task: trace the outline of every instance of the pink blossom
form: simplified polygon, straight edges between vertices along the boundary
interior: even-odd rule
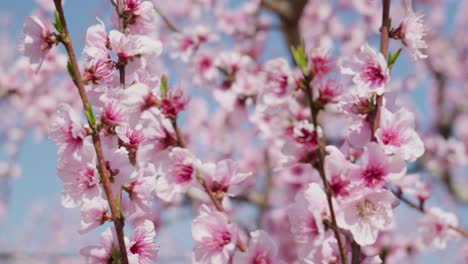
[[[218,76],[218,70],[213,63],[215,63],[213,54],[206,50],[201,50],[194,57],[192,65],[194,74],[193,75],[194,82],[199,85],[207,84],[215,81]]]
[[[238,171],[238,164],[229,159],[220,161],[215,164],[213,163],[205,163],[201,165],[200,170],[201,177],[205,180],[207,184],[210,188],[213,193],[218,194],[226,194],[229,196],[235,196],[241,193],[243,189],[245,182],[253,173],[243,173]]]
[[[294,203],[289,206],[287,210],[289,221],[290,232],[291,232],[295,241],[301,245],[301,248],[300,252],[306,252],[322,242],[325,232],[325,228],[323,224],[323,217],[328,214],[327,199],[323,189],[316,183],[311,183],[302,191],[297,194],[294,200]]]
[[[108,57],[107,52],[108,48],[110,48],[110,44],[109,40],[104,23],[98,18],[99,23],[89,27],[86,33],[86,38],[85,47],[82,53],[89,59],[93,59],[104,58]]]
[[[109,58],[105,58],[97,57],[98,58],[89,59],[87,60],[83,74],[83,78],[86,82],[94,84],[105,84],[110,83],[114,80],[115,66],[113,62]]]
[[[24,28],[23,30],[25,35],[22,43],[19,48],[22,53],[28,58],[31,65],[34,70],[38,72],[48,52],[53,46],[57,44],[57,40],[55,36],[51,31],[51,27],[48,23],[43,21],[38,17],[35,16],[25,17],[24,24]]]
[[[161,101],[159,88],[154,87],[150,87],[143,83],[138,82],[131,85],[125,89],[122,95],[122,101],[119,103],[124,106],[131,112],[136,114],[135,119],[139,119],[142,112],[156,106]]]
[[[317,78],[323,77],[328,74],[335,69],[334,59],[330,58],[330,52],[327,50],[322,48],[318,48],[310,51],[308,55],[309,66],[311,75],[314,76],[319,77]]]
[[[313,82],[312,87],[313,85],[313,93],[314,99],[318,99],[318,101],[323,105],[340,103],[339,102],[344,92],[344,86],[335,79],[329,79],[325,81],[321,81]]]
[[[53,1],[49,0],[35,0],[35,1],[40,7],[46,11],[51,12],[55,11],[55,7]]]
[[[69,105],[65,104],[60,104],[57,111],[53,117],[51,122],[49,126],[49,139],[59,146],[60,150],[58,151],[63,154],[68,155],[73,153],[79,150],[83,146],[83,142],[86,135],[86,129],[82,123],[78,114]]]
[[[394,195],[389,191],[382,189],[379,190],[363,189],[351,196],[347,200],[343,201],[337,213],[337,222],[340,227],[349,230],[353,236],[354,239],[359,245],[364,246],[369,245],[375,242],[379,232],[390,228],[393,222],[393,213],[392,209],[394,204],[398,201]]]
[[[241,38],[255,34],[255,25],[259,23],[255,15],[259,8],[259,1],[248,1],[241,4],[239,8],[235,9],[228,9],[224,7],[218,8],[217,7],[215,15],[218,20],[220,30],[223,32],[236,38]]]
[[[302,120],[294,124],[292,136],[292,140],[287,142],[283,147],[282,152],[291,159],[296,160],[303,162],[309,162],[314,159],[315,155],[315,151],[318,146],[318,141],[322,133],[320,128],[316,129],[308,120]]]
[[[426,246],[430,246],[442,249],[446,247],[448,241],[459,238],[460,236],[456,231],[451,228],[458,226],[458,220],[456,216],[452,213],[443,211],[443,210],[437,207],[433,207],[426,210],[426,212],[419,222],[419,229],[421,233],[423,242]]]
[[[192,237],[195,242],[195,246],[193,250],[192,259],[193,263],[228,263],[228,262],[235,250],[238,237],[237,233],[238,231],[236,226],[230,222],[227,216],[223,213],[216,211],[204,204],[200,207],[199,215],[192,221]]]
[[[107,99],[102,110],[100,119],[103,124],[111,127],[123,124],[128,118],[128,111],[121,106],[117,101],[113,99],[109,99],[108,101]]]
[[[111,219],[111,214],[110,216],[109,210],[108,201],[100,197],[97,197],[83,204],[81,208],[81,226],[79,232],[80,234],[84,234],[101,225],[105,222]]]
[[[418,200],[422,202],[428,199],[430,195],[430,184],[426,182],[424,182],[420,179],[419,174],[409,174],[395,182],[394,183],[395,185],[402,193],[418,198]]]
[[[300,258],[303,262],[301,263],[309,263],[313,264],[318,263],[322,264],[337,263],[339,262],[339,252],[337,242],[333,232],[329,231],[326,232],[324,238],[320,241],[322,242],[318,244],[313,248],[308,250],[304,250],[300,253]]]
[[[72,156],[63,156],[59,161],[57,167],[57,173],[62,180],[64,185],[61,198],[62,205],[67,208],[80,206],[83,202],[91,200],[96,197],[100,196],[102,191],[99,185],[100,176],[96,166],[96,159],[94,150],[91,144],[87,144],[81,148],[80,157]]]
[[[155,113],[154,111],[147,111],[143,114],[142,119],[143,128],[141,131],[145,139],[141,143],[139,149],[139,153],[138,160],[144,161],[149,158],[153,157],[158,154],[162,151],[167,149],[170,147],[175,146],[177,141],[174,129],[172,125],[170,120],[166,118],[159,113]]]
[[[400,179],[406,171],[406,167],[403,160],[396,156],[387,156],[381,146],[374,142],[370,142],[365,148],[363,155],[361,159],[362,161],[359,167],[355,168],[352,173],[354,179],[359,180],[362,185],[372,188],[383,185],[391,181]]]
[[[155,13],[153,4],[151,1],[137,0],[123,0],[123,13],[126,18],[128,26],[132,34],[138,33],[143,34],[148,33],[156,28],[155,21]]]
[[[263,77],[262,79],[260,75],[241,71],[237,73],[238,78],[235,79],[234,83],[232,83],[231,88],[233,92],[237,95],[242,96],[252,96],[256,94],[260,91],[260,88],[264,82]]]
[[[285,104],[289,99],[292,92],[294,88],[295,82],[293,77],[292,72],[286,60],[279,58],[278,59],[270,60],[265,63],[265,70],[267,82],[260,94],[262,103],[260,111],[265,110],[263,106],[268,109],[274,106],[277,111],[283,108],[277,107]]]
[[[80,250],[80,254],[86,258],[86,263],[99,264],[107,264],[113,262],[112,256],[115,251],[119,252],[118,251],[118,246],[117,237],[113,228],[109,227],[108,226],[100,236],[100,246],[86,246]],[[126,245],[128,245],[128,239],[124,239],[126,240]]]
[[[168,168],[163,169],[163,174],[158,179],[156,183],[156,193],[159,198],[165,201],[171,201],[174,199],[175,195],[184,193],[193,185],[197,171],[197,167],[200,162],[191,154],[189,150],[177,147],[171,149],[166,167]]]
[[[217,57],[216,56],[215,63],[216,67],[218,67],[222,69],[228,73],[233,74],[240,70],[241,69],[247,69],[252,67],[253,63],[252,59],[248,56],[235,51],[228,51],[220,53]]]
[[[140,53],[139,46],[137,42],[137,36],[135,35],[126,36],[122,33],[116,30],[111,30],[109,33],[109,43],[111,48],[117,56],[119,61],[123,63],[127,62],[130,59]]]
[[[184,93],[181,89],[177,88],[175,89],[171,89],[168,93],[166,97],[162,99],[160,108],[163,114],[168,117],[175,118],[177,117],[178,113],[184,110],[186,105],[188,104],[189,100],[184,94]]]
[[[370,92],[374,92],[378,95],[382,95],[385,91],[385,88],[390,79],[389,70],[385,59],[382,54],[377,52],[366,43],[366,44],[361,47],[359,52],[350,60],[344,60],[341,64],[341,73],[353,76],[353,82],[357,85],[367,88]]]
[[[258,230],[250,233],[250,240],[247,252],[243,253],[239,251],[236,252],[233,259],[233,264],[243,264],[247,263],[254,264],[278,264],[285,263],[278,258],[278,247],[274,240],[268,235],[268,233],[262,230]]]
[[[136,129],[131,129],[130,127],[126,126],[119,126],[115,128],[116,133],[121,141],[122,141],[122,145],[128,149],[133,149],[138,147],[138,146],[145,138],[141,131]]]
[[[426,42],[423,39],[427,33],[427,29],[424,25],[423,20],[424,15],[422,14],[415,13],[410,5],[406,3],[405,16],[399,27],[395,32],[409,50],[411,57],[415,60],[427,58],[427,55],[422,53],[421,49],[425,49],[428,47]],[[407,2],[406,0],[402,2]]]
[[[379,128],[376,130],[375,135],[377,140],[387,154],[394,154],[399,156],[408,161],[414,161],[423,155],[424,151],[424,144],[414,129],[414,115],[405,108],[400,108],[397,112],[392,113],[383,106],[381,109],[381,119]]]
[[[187,29],[181,33],[176,34],[173,39],[172,45],[174,48],[174,52],[170,54],[173,58],[177,58],[181,57],[182,61],[187,62],[190,56],[198,49],[201,44],[208,42],[213,41],[217,39],[216,35],[213,34],[209,28],[203,25],[198,25],[194,27],[189,29]]]
[[[160,55],[162,51],[162,45],[160,41],[149,37],[144,35],[129,35],[127,36],[120,32],[116,30],[109,31],[109,40],[110,46],[112,50],[116,55],[119,63],[124,65],[128,64],[126,68],[131,73],[136,71],[139,67],[145,68],[148,64],[151,61]],[[134,59],[139,56],[139,61]]]
[[[119,190],[120,186],[129,183],[137,177],[137,173],[135,170],[135,168],[129,159],[129,153],[127,149],[119,146],[118,138],[114,136],[101,137],[102,144],[103,154],[105,160],[105,164],[108,171],[110,175],[110,179],[116,192]]]
[[[325,158],[324,167],[325,173],[329,181],[330,188],[332,192],[335,197],[349,196],[352,185],[350,174],[355,165],[348,161],[340,150],[333,146],[327,146],[326,150],[329,154]]]
[[[138,261],[134,264],[149,264],[155,262],[159,253],[159,248],[154,242],[156,234],[153,223],[149,220],[145,220],[145,221],[135,228],[130,238],[130,242],[128,244],[129,258],[134,258],[136,257]]]
[[[130,199],[141,208],[146,210],[151,208],[151,204],[155,196],[156,177],[157,172],[153,164],[149,164],[145,167],[138,168],[137,175],[137,179],[130,183],[123,186],[123,187],[129,194]]]

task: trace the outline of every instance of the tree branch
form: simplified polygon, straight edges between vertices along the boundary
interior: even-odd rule
[[[325,147],[322,141],[319,139],[318,143],[319,145],[317,152],[318,159],[317,166],[320,176],[324,186],[327,199],[328,206],[331,216],[332,226],[338,227],[337,223],[333,203],[332,198],[332,194],[330,186],[326,176],[324,168],[325,156]],[[311,115],[311,122],[314,126],[315,129],[317,129],[319,125],[317,119],[319,113],[319,109],[314,106],[310,85],[311,81],[312,81],[310,76],[305,76],[304,83],[305,91],[310,109]],[[333,231],[337,241],[340,255],[341,263],[343,264],[347,264],[346,253],[338,230],[335,228]]]
[[[93,130],[92,139],[98,162],[97,167],[100,174],[104,191],[108,200],[117,236],[122,264],[128,264],[127,253],[124,238],[124,219],[122,214],[116,203],[115,198],[112,191],[109,172],[107,169],[104,158],[99,133],[99,131],[96,131],[95,125],[87,116],[89,125]],[[61,42],[66,49],[73,72],[73,80],[77,88],[85,111],[91,109],[86,93],[84,85],[71,40],[64,13],[62,5],[62,0],[54,0],[54,3],[59,16],[60,21],[63,27],[63,32],[61,32]]]

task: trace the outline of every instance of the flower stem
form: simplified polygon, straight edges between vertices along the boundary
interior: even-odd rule
[[[380,31],[381,31],[380,40],[380,51],[384,58],[387,58],[388,48],[389,43],[390,21],[390,4],[391,0],[382,0],[383,5],[382,12],[382,23]],[[383,95],[378,95],[376,98],[376,103],[372,120],[370,125],[372,130],[372,137],[375,141],[375,132],[378,128],[380,124],[380,113],[381,113],[380,109],[382,105],[383,101]]]
[[[422,203],[418,204],[405,197],[402,191],[400,190],[396,191],[392,190],[393,193],[397,198],[408,206],[422,213],[422,214],[426,214],[427,212],[424,207]],[[466,238],[468,238],[468,231],[461,227],[457,226],[449,225],[449,228],[457,232],[461,235]]]
[[[319,172],[321,178],[324,185],[325,191],[327,198],[328,206],[330,211],[332,224],[333,226],[337,227],[337,223],[332,199],[332,194],[330,186],[326,178],[324,167],[325,155],[325,147],[319,138],[317,153],[318,161],[317,168]],[[311,115],[311,121],[316,130],[318,127],[318,121],[317,119],[319,111],[320,110],[315,108],[310,87],[311,77],[306,76],[304,83],[305,87],[305,91],[310,109]],[[340,254],[341,264],[347,264],[346,255],[342,241],[338,229],[333,229],[333,231],[337,241]]]
[[[224,213],[225,211],[221,202],[216,196],[213,192],[210,187],[202,177],[197,173],[196,178],[196,179],[200,184],[209,197],[214,206],[217,210],[217,211],[222,212]],[[175,118],[171,118],[171,123],[174,129],[176,135],[177,143],[176,141],[177,146],[182,148],[186,148],[186,145],[184,141],[179,128],[178,129],[177,121]],[[240,238],[238,238],[236,242],[236,247],[242,252],[246,252],[247,250],[246,246]]]
[[[127,253],[124,238],[124,220],[117,205],[112,191],[109,172],[106,166],[103,154],[100,136],[98,131],[95,131],[95,128],[92,122],[88,119],[90,126],[94,131],[92,135],[92,139],[98,162],[98,168],[102,181],[102,185],[106,195],[111,211],[112,217],[118,240],[121,260],[122,264],[128,264]],[[84,109],[91,109],[91,106],[88,100],[78,64],[71,40],[69,32],[65,18],[61,0],[54,0],[55,7],[59,15],[60,21],[63,26],[62,39],[61,41],[67,52],[71,66],[73,70],[73,76],[72,77],[79,93]]]

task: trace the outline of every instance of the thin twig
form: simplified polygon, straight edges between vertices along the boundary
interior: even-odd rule
[[[354,241],[353,240],[351,244],[352,252],[352,264],[359,264],[361,263],[360,258],[361,260],[361,249],[359,245]]]
[[[392,193],[401,201],[411,208],[415,209],[423,214],[427,214],[427,210],[424,207],[423,203],[416,203],[404,196],[403,191],[402,193],[399,189],[398,191],[392,190]],[[449,228],[457,232],[461,235],[466,238],[468,238],[468,231],[461,227],[457,226],[449,225]]]
[[[388,46],[389,41],[390,21],[390,0],[383,0],[382,17],[382,22],[380,32],[381,32],[380,39],[380,51],[384,58],[387,58]],[[381,109],[383,102],[383,95],[378,95],[376,98],[376,103],[370,124],[372,133],[373,140],[375,140],[375,131],[379,128],[380,124],[380,119]]]
[[[166,25],[168,29],[172,31],[177,33],[181,33],[181,31],[168,19],[158,7],[154,6],[154,9],[158,14]]]
[[[258,203],[259,209],[259,211],[257,220],[257,224],[258,228],[260,228],[263,217],[270,207],[269,201],[270,199],[271,188],[273,187],[273,178],[270,158],[267,148],[264,152],[264,161],[266,173],[265,178],[265,186],[262,195],[261,203],[259,205]]]
[[[324,168],[325,156],[325,147],[323,143],[320,139],[319,142],[317,152],[318,159],[317,166],[320,176],[324,185],[325,191],[327,197],[327,201],[331,217],[332,225],[336,227],[338,226],[337,223],[333,203],[332,198],[332,194],[330,186],[326,176]],[[312,96],[311,90],[309,86],[311,82],[311,77],[307,76],[304,81],[305,91],[310,109],[311,115],[311,121],[315,129],[319,128],[318,127],[318,121],[317,119],[319,111],[315,106]],[[340,255],[341,263],[343,264],[347,264],[346,255],[344,247],[338,230],[333,228],[333,231],[337,241]]]
[[[101,140],[98,131],[94,131],[92,135],[92,139],[98,162],[98,168],[102,181],[102,185],[109,203],[114,224],[118,240],[121,260],[122,264],[128,264],[127,254],[124,237],[124,220],[119,208],[118,208],[112,191],[109,172],[106,166],[101,144]],[[78,90],[83,106],[85,110],[91,109],[86,93],[84,85],[73,47],[65,18],[61,0],[54,0],[54,3],[59,16],[60,21],[63,27],[63,32],[61,32],[61,42],[64,46],[69,57],[70,64],[73,70],[73,75],[74,83]],[[94,129],[92,122],[88,118],[88,122],[91,128]]]
[[[216,194],[212,191],[210,187],[204,179],[198,174],[197,173],[196,178],[196,179],[200,184],[209,197],[211,201],[215,207],[219,212],[225,212],[225,211],[221,202],[221,200],[216,197]],[[180,131],[177,124],[177,120],[175,118],[171,118],[171,123],[174,129],[176,135],[177,143],[176,141],[177,146],[182,148],[186,148],[186,145],[184,141]],[[236,247],[242,252],[246,252],[247,250],[246,246],[240,238],[236,241]]]
[[[119,31],[124,34],[125,34],[127,26],[126,18],[123,12],[123,0],[117,0],[116,12],[117,12],[119,23]],[[125,76],[126,75],[125,70],[125,64],[118,64],[119,74],[119,79],[121,88],[125,89],[126,85]]]

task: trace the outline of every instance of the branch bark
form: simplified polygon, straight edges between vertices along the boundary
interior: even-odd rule
[[[300,31],[299,22],[305,7],[308,2],[307,0],[263,0],[261,3],[262,7],[274,13],[279,17],[280,21],[280,26],[288,49],[291,47],[295,47],[301,44],[302,38]]]
[[[108,200],[111,212],[118,241],[121,260],[122,264],[128,264],[128,260],[125,242],[124,239],[124,219],[122,214],[116,203],[111,186],[110,175],[105,163],[102,148],[100,136],[93,123],[88,118],[88,123],[93,130],[92,139],[98,163],[97,166],[101,178],[104,191]],[[70,36],[65,17],[62,5],[62,0],[54,0],[54,3],[59,16],[60,21],[63,27],[63,32],[61,32],[61,42],[66,49],[73,72],[73,76],[72,77],[81,99],[83,107],[85,111],[92,108],[87,97],[84,85]]]
[[[332,225],[336,227],[338,226],[336,220],[336,219],[332,197],[332,192],[328,181],[325,173],[324,166],[326,151],[323,143],[320,139],[318,140],[319,146],[317,152],[318,161],[317,164],[317,170],[318,170],[326,192],[328,207],[330,211]],[[312,97],[312,93],[310,88],[311,78],[310,76],[306,76],[304,81],[305,91],[307,97],[310,110],[311,114],[311,121],[315,129],[317,129],[319,124],[317,118],[318,118],[319,110],[314,106],[314,102]],[[342,264],[347,264],[346,254],[338,229],[333,229],[333,231],[337,241],[340,255],[340,259]]]

